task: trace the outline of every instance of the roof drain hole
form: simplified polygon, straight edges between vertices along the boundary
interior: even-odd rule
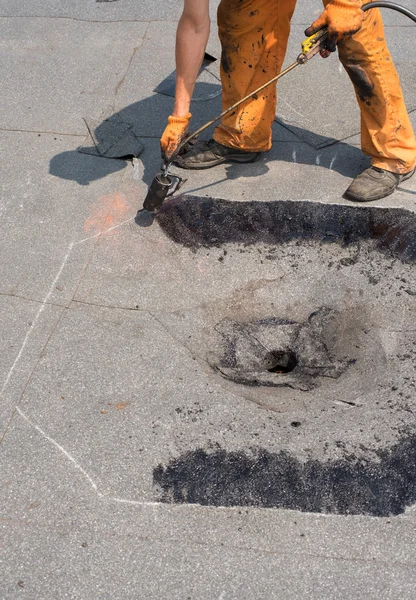
[[[298,364],[298,360],[296,354],[290,350],[272,350],[266,355],[265,360],[265,367],[269,373],[273,373],[284,374],[292,372]]]

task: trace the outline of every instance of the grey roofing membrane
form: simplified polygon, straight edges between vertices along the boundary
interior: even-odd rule
[[[0,264],[0,316],[2,339],[0,358],[0,524],[2,532],[0,598],[195,600],[411,600],[415,597],[416,457],[415,403],[416,329],[416,177],[403,183],[394,195],[362,207],[351,204],[341,196],[351,180],[368,165],[359,143],[359,116],[351,86],[335,56],[300,67],[281,81],[273,147],[258,163],[187,173],[185,186],[154,218],[138,213],[160,163],[159,139],[172,106],[172,98],[152,91],[174,71],[174,41],[180,1],[0,0],[0,26],[2,35],[0,145],[2,154]],[[401,16],[386,14],[387,38],[401,78],[412,123],[416,126],[414,27]],[[197,84],[198,101],[192,104],[192,129],[219,113],[218,61],[209,66]],[[287,63],[297,56],[304,29],[320,12],[313,0],[302,0],[295,13]],[[207,52],[218,58],[221,54],[214,21]],[[318,102],[311,96],[317,80],[327,102]]]

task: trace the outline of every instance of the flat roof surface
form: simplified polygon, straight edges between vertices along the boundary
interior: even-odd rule
[[[0,357],[1,404],[0,501],[2,534],[0,593],[1,598],[93,598],[167,600],[413,599],[415,595],[415,445],[416,284],[415,269],[416,177],[403,183],[394,195],[366,206],[354,206],[341,196],[351,180],[369,164],[360,149],[359,114],[352,87],[336,56],[297,68],[280,82],[273,149],[256,164],[223,166],[200,172],[180,172],[189,180],[154,220],[135,219],[160,163],[159,139],[172,106],[172,98],[152,91],[174,71],[174,42],[182,2],[153,0],[0,0],[0,22],[2,46],[0,135],[2,156],[0,317],[3,342]],[[386,37],[401,79],[412,122],[416,127],[416,83],[415,26],[402,16],[385,12]],[[221,111],[218,60],[201,75],[192,109],[194,129]],[[301,0],[294,15],[286,65],[296,60],[305,29],[320,12],[314,0]],[[96,141],[104,154],[144,146],[134,161],[98,156],[88,128],[102,137]],[[212,2],[213,27],[207,50],[219,60],[220,48],[215,23],[217,0]]]

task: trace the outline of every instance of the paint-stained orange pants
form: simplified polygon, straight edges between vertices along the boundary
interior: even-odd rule
[[[354,85],[361,112],[362,151],[371,157],[372,165],[398,173],[407,173],[416,166],[416,140],[405,105],[399,79],[386,44],[381,14],[377,9],[366,12],[362,29],[349,40],[342,42],[339,47],[339,56]],[[285,55],[290,31],[290,21],[296,5],[296,0],[222,0],[218,9],[218,20],[219,34],[222,45],[221,75],[223,90],[223,110],[275,76],[281,69]],[[272,145],[271,129],[276,109],[276,86],[272,85],[261,93],[254,101],[249,101],[225,118],[215,131],[213,139],[227,146],[253,151],[268,151]],[[340,98],[340,112],[342,109],[342,98]],[[326,5],[330,0],[322,0]]]

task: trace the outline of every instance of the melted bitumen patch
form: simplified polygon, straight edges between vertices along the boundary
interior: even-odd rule
[[[351,337],[345,337],[346,348],[352,347],[352,354],[347,352],[342,357],[348,367],[339,374],[347,376],[355,369],[358,377],[368,378],[370,372],[377,394],[358,388],[366,403],[343,427],[344,441],[350,442],[348,451],[324,455],[321,448],[336,439],[330,432],[337,429],[339,421],[322,418],[323,441],[313,438],[316,427],[302,439],[303,447],[314,446],[308,458],[293,455],[295,444],[286,450],[284,440],[273,430],[252,450],[250,440],[237,453],[225,449],[226,441],[212,450],[209,438],[170,462],[154,469],[154,483],[160,488],[162,501],[173,503],[191,503],[216,506],[252,506],[340,514],[359,514],[382,516],[399,514],[416,501],[416,437],[411,403],[414,396],[414,381],[411,374],[414,349],[402,347],[397,353],[377,354],[380,338],[376,334],[374,344],[368,330],[380,325],[365,317],[349,323],[356,310],[346,320]],[[195,251],[230,244],[262,247],[307,246],[311,240],[321,247],[328,244],[365,249],[361,257],[360,252],[339,261],[339,267],[353,268],[373,255],[397,259],[384,268],[382,260],[370,260],[361,274],[369,273],[368,284],[372,286],[384,281],[379,297],[393,293],[389,277],[409,285],[399,269],[410,270],[416,261],[416,215],[403,209],[382,209],[377,207],[332,205],[298,201],[254,202],[234,202],[218,199],[184,196],[168,201],[157,215],[160,226],[172,240]],[[247,365],[255,371],[259,365],[264,369],[263,379],[269,377],[280,378],[281,382],[295,381],[296,369],[300,370],[303,350],[296,346],[297,332],[302,325],[297,319],[284,321],[274,318],[268,324],[274,329],[286,327],[287,336],[272,347],[262,341],[263,347],[258,353],[254,337],[265,334],[264,320],[242,323],[237,320],[217,321],[225,345],[213,366],[229,369],[225,376],[235,375],[241,365],[244,378],[238,382],[246,386],[254,383],[247,380]],[[298,364],[289,373],[269,372],[267,350],[293,350]],[[300,387],[296,387],[310,400],[304,414],[307,421],[316,399],[321,411],[326,409],[312,386]],[[393,376],[388,375],[388,366],[381,362],[379,368],[365,359],[389,354]],[[328,395],[328,402],[338,398],[341,387],[331,388],[327,378],[322,396]],[[321,359],[329,358],[328,364],[338,357],[331,354],[331,343],[325,338]],[[396,332],[392,325],[392,333],[412,344],[403,325]],[[304,422],[292,419],[290,427],[302,431]],[[402,290],[410,295],[414,290],[399,287],[395,294],[397,303]],[[342,402],[355,406],[346,392],[339,397]],[[328,264],[329,272],[336,277],[332,264]],[[387,432],[389,440],[383,448],[383,439]],[[369,437],[369,448],[361,443]],[[293,279],[299,276],[293,266]],[[375,420],[367,422],[370,412]],[[404,370],[403,360],[409,361]]]
[[[379,453],[379,462],[358,460],[353,455],[341,461],[320,462],[314,459],[303,463],[285,451],[278,453],[260,450],[248,454],[243,452],[228,452],[222,449],[209,453],[202,449],[191,451],[172,461],[165,468],[161,465],[154,469],[154,482],[162,491],[162,501],[170,503],[188,503],[217,506],[251,506],[267,508],[283,508],[311,512],[350,515],[369,515],[383,517],[399,514],[416,501],[416,435],[411,435],[390,449]]]
[[[295,240],[314,240],[324,243],[335,243],[347,246],[364,241],[373,242],[375,251],[399,258],[403,262],[416,262],[416,215],[403,209],[385,209],[367,206],[361,207],[323,204],[310,202],[296,201],[257,202],[253,201],[240,203],[219,199],[182,196],[165,203],[157,215],[158,221],[164,232],[175,242],[194,249],[202,247],[217,247],[227,243],[243,243],[249,245],[263,243],[280,245]]]

